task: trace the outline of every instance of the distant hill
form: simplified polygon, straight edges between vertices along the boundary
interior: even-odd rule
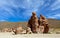
[[[48,19],[49,26],[52,27],[59,28],[60,26],[60,20],[52,19]]]
[[[14,27],[21,26],[24,28],[26,28],[27,22],[0,22],[0,29],[6,28],[10,28]]]
[[[21,26],[24,28],[26,28],[27,22],[0,22],[0,29],[5,28],[10,28],[14,27]],[[60,20],[50,19],[48,19],[48,22],[50,27],[59,28],[60,26]]]

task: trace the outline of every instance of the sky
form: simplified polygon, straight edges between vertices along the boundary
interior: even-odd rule
[[[13,22],[24,22],[29,20],[32,14],[32,12],[36,12],[37,16],[38,17],[39,17],[41,13],[43,15],[47,18],[58,19],[60,19],[60,0],[0,0],[0,21],[4,21]]]

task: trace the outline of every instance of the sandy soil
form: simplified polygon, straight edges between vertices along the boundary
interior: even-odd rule
[[[60,34],[21,34],[13,35],[12,33],[4,32],[5,33],[1,32],[0,33],[0,38],[60,38]]]

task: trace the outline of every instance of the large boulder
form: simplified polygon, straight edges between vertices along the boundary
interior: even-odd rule
[[[17,26],[19,27],[13,28],[13,32],[16,34],[19,34],[26,33],[26,30],[23,29],[22,26]]]

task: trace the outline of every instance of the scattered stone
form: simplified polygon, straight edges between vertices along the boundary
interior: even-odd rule
[[[2,32],[11,32],[13,30],[10,28],[6,28],[2,29]]]

